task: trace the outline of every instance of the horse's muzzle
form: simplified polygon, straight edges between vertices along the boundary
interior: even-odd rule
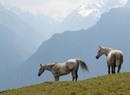
[[[39,77],[41,74],[38,74]]]
[[[96,55],[96,59],[99,59],[98,55],[97,57]]]

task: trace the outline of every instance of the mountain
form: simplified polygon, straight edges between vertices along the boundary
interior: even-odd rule
[[[130,6],[130,0],[128,0],[127,5],[128,6]]]
[[[12,8],[10,9],[14,12],[27,23],[37,30],[41,35],[39,37],[39,43],[40,43],[48,39],[53,35],[56,33],[63,33],[64,31],[71,30],[69,31],[73,30],[86,29],[90,27],[96,23],[99,18],[99,17],[95,16],[97,15],[96,12],[98,11],[93,11],[90,15],[83,17],[79,12],[84,9],[80,7],[76,9],[65,18],[64,19],[63,21],[56,21],[51,18],[50,17],[43,14],[33,14],[29,12],[24,12],[24,11],[17,8]]]
[[[87,29],[92,26],[95,25],[99,18],[97,15],[98,14],[97,10],[88,10],[90,9],[86,10],[85,9],[87,8],[81,7],[78,8],[71,13],[60,23],[59,28],[58,26],[59,31],[68,31],[66,30],[75,31],[81,29]],[[87,12],[91,11],[91,13],[87,13],[89,14],[86,13],[85,13],[84,12],[85,11],[89,11]],[[83,17],[83,13],[84,13],[84,16]],[[86,16],[85,15],[85,14],[88,14]]]
[[[59,24],[59,22],[55,21],[50,17],[44,14],[34,14],[30,12],[24,11],[18,8],[14,7],[10,9],[17,14],[24,22],[28,23],[28,25],[30,25],[32,27],[40,34],[38,40],[39,41],[36,46],[38,46],[44,41],[48,39],[56,32],[55,30]]]
[[[21,63],[26,59],[36,50],[38,45],[37,44],[39,41],[39,39],[38,39],[41,34],[39,33],[31,26],[23,20],[17,15],[14,12],[7,8],[1,5],[0,6],[0,26],[1,32],[0,30],[1,36],[0,34],[1,40],[1,46],[0,48],[2,52],[0,54],[2,60],[0,64],[2,64],[0,71],[2,72],[2,66],[6,66],[7,64],[7,63],[14,67],[14,65],[20,64]],[[2,57],[4,56],[5,58]],[[6,61],[3,61],[4,60]]]
[[[36,65],[40,63],[57,62],[64,61],[70,58],[77,58],[75,57],[83,58],[90,66],[93,65],[97,65],[92,63],[98,63],[100,60],[97,61],[94,57],[95,57],[97,49],[98,49],[98,45],[102,45],[110,47],[115,49],[119,49],[123,51],[126,59],[124,63],[127,63],[128,60],[127,59],[129,55],[129,53],[127,53],[129,50],[130,45],[128,44],[130,40],[129,39],[129,33],[130,29],[129,26],[130,20],[129,18],[130,14],[130,10],[129,12],[130,7],[126,7],[128,8],[117,8],[113,9],[107,13],[103,14],[100,19],[95,26],[92,27],[87,30],[71,31],[67,31],[63,33],[56,34],[48,40],[42,44],[39,48],[25,63],[27,66],[27,64],[31,64]],[[100,62],[99,66],[104,64],[102,64]],[[99,73],[95,74],[98,75],[98,74]],[[105,71],[107,70],[102,70]]]
[[[8,71],[8,69],[13,67],[18,64],[15,63],[23,62],[23,58],[21,57],[19,53],[16,49],[15,44],[15,36],[12,32],[12,31],[7,28],[7,27],[0,25],[0,76],[3,72]]]
[[[15,49],[18,49],[18,51],[21,51],[21,56],[25,58],[29,57],[32,53],[32,50],[34,53],[34,51],[37,47],[36,48],[36,44],[38,41],[37,37],[38,38],[40,34],[38,34],[36,30],[24,21],[17,15],[9,9],[1,5],[0,6],[0,13],[1,11],[0,20],[0,24],[8,28],[13,32],[11,33],[14,33],[16,38],[15,43],[16,43],[16,47],[19,47]]]
[[[60,30],[58,31],[62,31],[62,32],[68,30],[73,31],[75,31],[81,29],[86,29],[86,30],[91,27],[95,25],[100,18],[100,17],[103,13],[107,12],[111,9],[115,7],[124,7],[126,5],[126,1],[123,2],[119,0],[98,0],[93,3],[91,4],[86,4],[82,5],[73,11],[66,17],[64,19],[61,23],[58,28]],[[58,32],[60,33],[62,33],[60,32]]]
[[[106,60],[105,56],[102,56],[98,61],[95,57],[96,53],[98,49],[98,45],[101,45],[112,48],[122,50],[124,54],[124,63],[123,63],[121,71],[123,72],[125,71],[129,71],[129,58],[130,54],[129,53],[130,49],[130,45],[128,44],[130,41],[129,36],[130,26],[129,28],[130,20],[130,7],[126,7],[122,8],[115,8],[106,13],[102,15],[100,19],[95,26],[92,27],[87,30],[69,31],[67,31],[63,33],[58,33],[52,36],[51,38],[44,42],[42,44],[36,52],[18,68],[13,71],[14,76],[10,77],[10,85],[8,81],[9,80],[5,80],[9,87],[16,87],[38,83],[44,81],[51,81],[53,80],[53,76],[49,72],[45,72],[41,77],[37,77],[38,68],[40,63],[44,63],[63,62],[72,58],[80,58],[85,61],[89,68],[90,73],[84,74],[80,69],[79,72],[79,80],[81,79],[85,79],[91,77],[107,74],[107,69]],[[68,76],[64,76],[60,79],[62,80],[71,80],[71,76],[69,75]],[[3,87],[7,87],[8,86],[3,85]],[[7,78],[3,78],[5,79],[9,79],[6,75]]]
[[[17,52],[18,48],[16,46],[16,35],[13,30],[12,28],[11,30],[12,25],[15,25],[10,23],[12,23],[15,21],[11,21],[12,19],[15,20],[11,17],[14,16],[15,16],[14,19],[16,16],[14,14],[2,6],[0,4],[0,53],[1,51],[0,56],[0,75],[4,72],[8,71],[9,68],[15,67],[13,66],[19,64],[25,60],[23,56],[22,55],[18,50]],[[7,70],[5,70],[6,68]],[[9,26],[11,27],[8,27]]]
[[[96,0],[98,1],[91,3],[93,4],[86,4],[82,5],[73,11],[60,22],[61,21],[56,21],[50,17],[42,13],[43,14],[33,14],[29,12],[21,10],[21,9],[14,7],[9,9],[12,11],[16,14],[25,22],[36,30],[38,34],[40,34],[38,38],[37,39],[37,45],[34,45],[38,47],[42,42],[50,38],[53,34],[58,33],[63,33],[65,31],[75,31],[81,29],[89,29],[87,28],[91,27],[96,24],[100,17],[103,13],[108,11],[114,7],[119,7],[126,6],[119,0]],[[34,50],[35,51],[37,48],[34,49]],[[126,2],[125,0],[124,2]]]
[[[21,19],[21,18],[9,9],[1,5],[0,6],[0,76],[3,77],[7,77],[5,73],[9,73],[9,71],[13,69],[19,65],[23,62],[32,54],[32,49],[33,51],[36,47],[37,39],[39,34],[35,31],[36,30]],[[3,81],[1,80],[0,79],[0,83],[4,83],[5,78]]]

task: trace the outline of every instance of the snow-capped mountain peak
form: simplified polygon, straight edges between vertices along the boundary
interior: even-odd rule
[[[79,15],[83,17],[91,16],[100,17],[101,13],[101,9],[91,6],[81,6],[78,10]]]
[[[78,12],[81,16],[85,17],[91,15],[95,15],[96,17],[100,17],[101,14],[103,10],[103,8],[108,1],[106,0],[99,0],[95,2],[95,3],[84,6],[80,6],[78,10]]]
[[[91,9],[87,9],[86,7],[82,6],[78,9],[78,13],[82,16],[85,17],[92,13],[94,11]]]
[[[86,17],[91,15],[95,15],[96,17],[100,17],[102,13],[103,13],[110,10],[111,8],[118,7],[122,7],[126,5],[128,1],[129,0],[98,0],[92,4],[89,4],[85,6],[86,5],[81,6],[78,8],[78,12],[81,16]]]

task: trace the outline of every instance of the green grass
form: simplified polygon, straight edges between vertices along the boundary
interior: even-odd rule
[[[46,82],[41,84],[35,85],[30,86],[16,89],[12,90],[4,91],[6,92],[1,92],[0,95],[130,95],[130,73],[119,73],[121,74],[107,75],[103,76],[89,79],[81,81],[74,82],[70,81],[58,82]]]

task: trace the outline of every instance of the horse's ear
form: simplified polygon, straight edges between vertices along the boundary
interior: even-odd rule
[[[42,67],[42,64],[39,65]]]
[[[99,47],[100,48],[101,48],[100,44]]]

